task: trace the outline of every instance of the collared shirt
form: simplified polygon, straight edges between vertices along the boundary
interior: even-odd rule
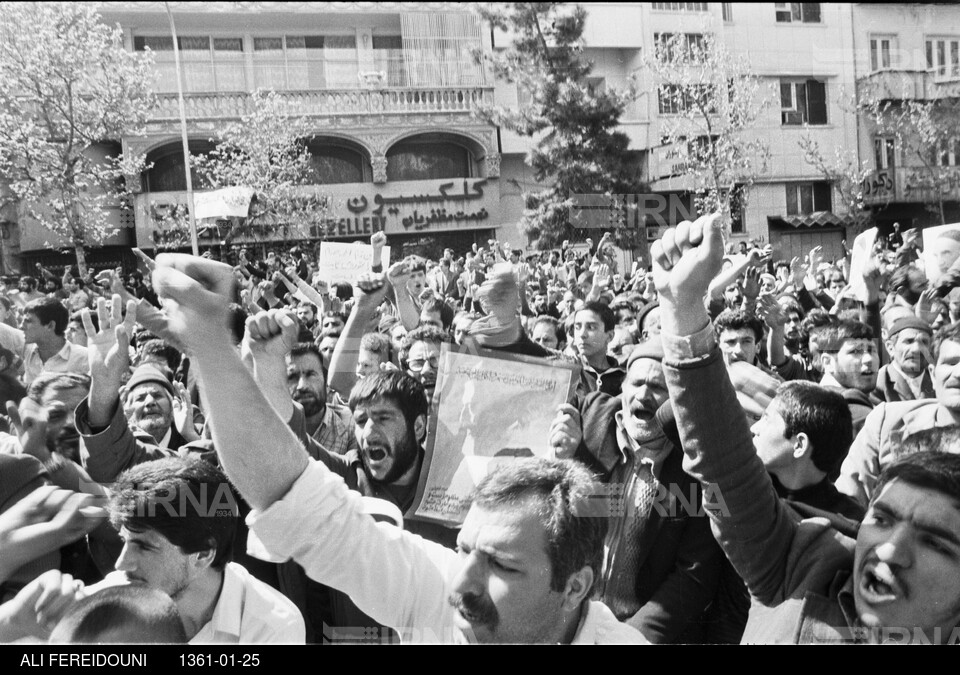
[[[293,602],[277,591],[254,577],[240,565],[232,562],[225,565],[223,585],[212,617],[188,643],[197,644],[305,644],[305,624],[301,614]]]
[[[328,402],[323,420],[312,436],[324,449],[334,454],[342,455],[353,449],[360,450],[354,432],[354,422],[352,414],[347,407]]]
[[[246,522],[273,555],[292,557],[312,579],[347,593],[358,607],[376,621],[397,630],[403,642],[440,643],[463,642],[463,636],[454,623],[454,608],[446,601],[465,563],[455,551],[384,523],[377,523],[363,512],[362,496],[348,489],[342,479],[331,472],[321,463],[312,460],[286,495],[263,511],[252,511]],[[630,626],[616,621],[609,609],[599,607],[592,600],[572,642],[613,643],[647,643],[642,635]]]
[[[35,343],[26,345],[24,351],[24,382],[27,386],[42,373],[51,372],[68,372],[80,374],[88,374],[89,365],[87,348],[67,341],[61,350],[44,362],[39,355],[38,347]]]
[[[225,566],[222,585],[211,619],[189,640],[189,644],[305,644],[305,624],[302,616],[296,605],[281,593],[255,578],[241,565],[231,562]],[[107,587],[129,584],[124,572],[116,571],[110,573],[100,582],[87,588],[88,593],[94,593]]]

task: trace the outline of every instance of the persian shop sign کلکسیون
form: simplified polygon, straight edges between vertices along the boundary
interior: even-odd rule
[[[394,182],[379,186],[372,184],[338,184],[315,186],[304,189],[331,200],[326,216],[312,223],[293,226],[285,238],[319,238],[336,239],[368,236],[378,231],[385,231],[388,235],[426,231],[445,231],[474,229],[486,223],[499,207],[499,184],[484,178]],[[185,192],[138,195],[138,202],[142,201],[143,217],[138,219],[138,241],[150,247],[163,241],[171,234],[164,225],[165,217],[174,212],[185,217],[187,210]],[[218,240],[217,227],[209,227],[217,221],[211,219],[202,222],[201,239]],[[238,237],[238,243],[246,237]]]

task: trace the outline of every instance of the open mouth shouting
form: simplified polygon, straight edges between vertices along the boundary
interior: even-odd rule
[[[908,594],[906,589],[890,568],[885,563],[867,563],[864,567],[860,578],[859,587],[861,597],[864,601],[873,606],[893,603],[901,599],[908,600]]]

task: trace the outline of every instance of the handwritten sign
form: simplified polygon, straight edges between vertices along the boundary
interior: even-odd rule
[[[469,507],[469,497],[476,484],[494,467],[525,457],[543,456],[548,453],[549,428],[558,407],[571,397],[579,377],[576,364],[479,349],[460,352],[456,346],[444,344],[441,349],[437,383],[432,405],[425,463],[410,516],[454,526],[461,524]]]
[[[372,265],[372,246],[368,244],[355,243],[323,242],[320,246],[320,250],[318,262],[318,272],[323,280],[332,283],[344,281],[355,284],[361,274],[370,272]],[[390,259],[390,246],[384,246],[381,258],[385,265]]]

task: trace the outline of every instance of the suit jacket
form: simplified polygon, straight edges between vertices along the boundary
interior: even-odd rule
[[[722,552],[711,534],[709,521],[702,509],[702,493],[698,482],[682,470],[682,450],[667,440],[669,451],[657,475],[659,483],[667,488],[667,495],[651,511],[639,536],[641,556],[638,569],[621,569],[617,561],[623,562],[625,556],[613,554],[613,569],[603,569],[597,591],[601,600],[615,611],[617,618],[638,629],[651,642],[693,641],[701,616],[715,597],[724,560]],[[617,483],[632,472],[632,450],[620,448],[614,415],[621,407],[621,399],[594,391],[579,403],[583,429],[583,441],[574,456],[607,483]],[[624,573],[635,578],[634,597],[607,597],[604,580]],[[623,497],[627,508],[632,508],[635,498],[634,485],[626,481],[627,488]],[[620,527],[623,515],[614,512],[610,517],[611,532]]]
[[[893,402],[935,398],[936,394],[933,388],[932,380],[929,370],[924,371],[921,381],[921,389],[920,396],[915,395],[902,373],[889,364],[882,367],[878,373],[877,386],[873,394],[883,401]]]

